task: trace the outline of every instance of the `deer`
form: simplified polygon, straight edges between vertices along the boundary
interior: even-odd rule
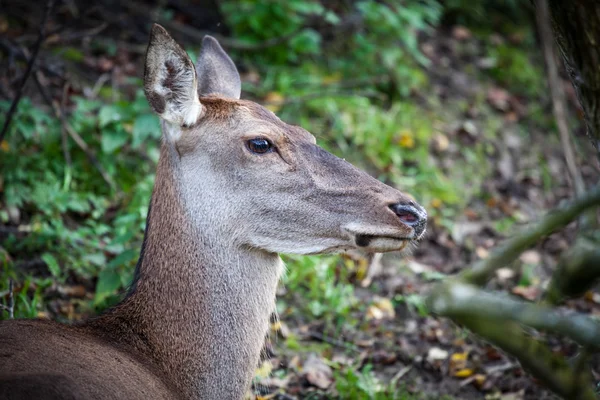
[[[63,324],[49,320],[10,319],[0,323],[0,399],[243,399],[250,387],[275,305],[276,289],[285,267],[279,254],[327,254],[359,249],[370,252],[402,251],[424,237],[428,213],[411,196],[385,184],[318,146],[315,137],[303,128],[282,122],[274,113],[252,101],[241,99],[241,79],[234,63],[213,36],[204,36],[196,65],[161,25],[153,24],[145,59],[144,90],[151,109],[159,116],[162,132],[159,157],[143,242],[131,286],[120,303],[97,316],[75,323]]]

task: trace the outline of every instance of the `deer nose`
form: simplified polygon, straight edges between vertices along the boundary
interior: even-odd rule
[[[397,203],[389,206],[391,210],[395,213],[402,223],[413,228],[415,233],[414,238],[419,239],[425,231],[427,223],[427,213],[424,208],[414,202],[410,201],[405,203]]]

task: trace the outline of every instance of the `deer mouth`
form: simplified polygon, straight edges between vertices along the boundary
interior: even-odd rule
[[[412,240],[408,238],[402,237],[382,235],[362,234],[354,234],[354,241],[357,247],[372,252],[378,252],[403,251]]]

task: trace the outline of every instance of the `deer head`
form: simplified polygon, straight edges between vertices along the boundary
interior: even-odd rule
[[[427,215],[424,209],[408,196],[382,183],[318,146],[313,135],[300,127],[287,124],[270,111],[251,101],[240,100],[241,82],[236,67],[214,38],[206,36],[195,68],[187,54],[162,27],[154,25],[147,54],[144,87],[150,106],[161,116],[164,139],[175,156],[178,171],[176,175],[195,224],[205,232],[210,232],[215,243],[222,244],[225,237],[228,246],[251,248],[270,253],[288,253],[309,254],[335,252],[357,247],[372,252],[383,252],[403,249],[407,243],[421,238],[425,231]]]

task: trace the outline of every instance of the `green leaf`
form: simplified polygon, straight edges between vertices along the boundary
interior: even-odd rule
[[[133,125],[132,133],[133,137],[132,146],[134,148],[138,148],[149,136],[154,138],[159,136],[160,130],[158,121],[158,117],[152,114],[143,114],[136,118]]]
[[[119,121],[121,120],[121,115],[118,108],[112,105],[106,105],[101,108],[98,115],[99,121],[99,125],[101,128],[107,125],[112,122]]]
[[[102,129],[101,147],[103,152],[108,154],[112,153],[117,149],[123,146],[127,142],[128,138],[126,132],[120,129]]]
[[[124,266],[128,263],[132,261],[137,255],[138,254],[138,250],[133,249],[129,249],[124,251],[120,254],[110,261],[107,267],[111,268],[120,266]]]
[[[49,253],[44,253],[41,257],[48,267],[49,270],[54,277],[58,278],[61,274],[61,269],[55,257]]]
[[[103,302],[107,297],[111,295],[121,287],[121,280],[119,274],[115,269],[111,268],[107,268],[99,272],[94,303],[97,305]]]

